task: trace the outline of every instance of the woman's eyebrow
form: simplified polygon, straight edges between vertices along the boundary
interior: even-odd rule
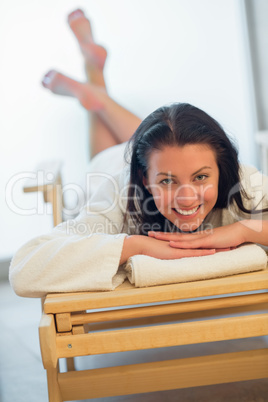
[[[203,170],[204,169],[213,169],[209,166],[204,166],[202,167],[192,174],[192,176],[197,174]]]
[[[176,177],[176,175],[174,175],[168,172],[168,173],[163,172],[159,172],[158,174],[157,172],[157,176],[162,175],[170,177]]]
[[[160,172],[156,174],[158,175],[156,176],[162,175],[170,177],[177,177],[177,176],[172,174],[169,172],[165,173],[167,172]],[[212,169],[212,167],[208,166],[204,166],[202,167],[193,173],[192,172],[192,176],[197,174],[204,169]]]

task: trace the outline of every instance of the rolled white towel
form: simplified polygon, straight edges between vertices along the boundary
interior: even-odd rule
[[[220,252],[212,255],[197,257],[184,258],[173,260],[162,260],[143,255],[137,255],[129,258],[125,267],[129,281],[137,287],[143,287],[192,281],[208,279],[261,270],[267,268],[267,254],[259,245],[252,244],[242,246],[230,251]]]

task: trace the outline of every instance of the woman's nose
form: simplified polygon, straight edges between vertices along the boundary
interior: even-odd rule
[[[179,207],[180,206],[184,206],[186,207],[194,205],[198,199],[198,193],[195,187],[191,185],[180,185],[176,191],[175,196],[175,200]]]

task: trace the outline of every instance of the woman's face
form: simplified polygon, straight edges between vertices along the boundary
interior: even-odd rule
[[[214,152],[210,146],[199,144],[180,146],[168,146],[160,150],[154,150],[149,157],[149,164],[147,179],[144,178],[144,184],[152,195],[157,208],[161,214],[181,230],[186,232],[193,231],[199,227],[207,215],[213,208],[217,200],[218,194],[219,171]]]

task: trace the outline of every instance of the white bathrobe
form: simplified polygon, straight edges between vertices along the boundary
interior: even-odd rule
[[[120,258],[125,237],[133,232],[133,228],[123,224],[124,212],[126,204],[127,185],[129,178],[129,167],[123,163],[124,144],[109,149],[96,156],[90,165],[89,172],[92,184],[91,192],[87,204],[76,219],[70,220],[59,225],[49,233],[33,239],[24,245],[14,256],[10,268],[10,282],[17,294],[26,297],[42,297],[48,293],[85,291],[112,290],[124,281],[126,277],[126,273],[119,265]],[[258,208],[268,207],[268,178],[263,176],[255,168],[243,167],[243,184],[249,195],[254,197],[254,204],[259,204]],[[205,222],[210,224],[214,227],[230,224],[238,220],[233,209],[211,211]],[[249,205],[249,201],[245,199],[245,206]],[[258,203],[264,197],[262,204]]]

